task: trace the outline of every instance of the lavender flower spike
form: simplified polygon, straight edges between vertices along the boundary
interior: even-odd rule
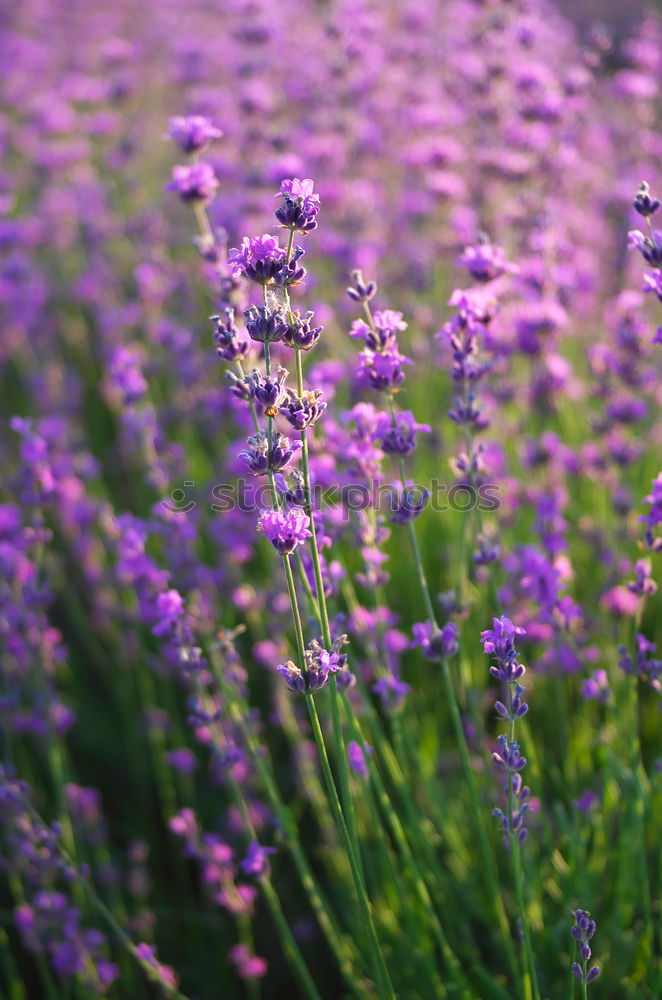
[[[302,669],[291,660],[284,664],[278,665],[276,669],[285,682],[289,690],[294,693],[306,693],[311,694],[325,686],[330,674],[336,674],[339,682],[349,674],[347,668],[347,655],[340,652],[341,648],[347,641],[347,637],[343,634],[333,641],[331,650],[325,649],[318,640],[313,640],[304,652],[305,662]]]
[[[573,974],[578,981],[584,985],[591,983],[599,976],[600,968],[596,964],[589,969],[588,964],[591,957],[591,949],[588,943],[596,932],[596,923],[591,919],[588,911],[577,909],[574,913],[575,923],[571,929],[572,936],[578,943],[581,962],[573,962],[572,967]]]
[[[505,616],[493,619],[493,628],[484,630],[481,634],[485,654],[493,654],[498,664],[489,669],[492,676],[509,683],[519,680],[525,672],[525,667],[517,662],[517,651],[515,647],[515,636],[526,634],[525,629],[515,625]]]

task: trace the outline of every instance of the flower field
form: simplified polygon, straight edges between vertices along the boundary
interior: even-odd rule
[[[3,103],[0,107],[0,458],[0,1000],[283,1000],[658,1000],[662,995],[662,440],[662,130],[662,16],[633,11],[608,25],[573,24],[548,0],[171,0],[27,1],[7,5],[0,22]]]

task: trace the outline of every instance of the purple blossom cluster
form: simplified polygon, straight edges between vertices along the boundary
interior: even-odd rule
[[[484,652],[494,658],[496,664],[490,667],[490,674],[502,682],[505,694],[504,700],[496,700],[495,705],[497,716],[509,724],[509,736],[502,734],[498,737],[498,748],[492,755],[492,761],[496,769],[505,775],[504,792],[508,802],[506,810],[495,808],[494,815],[500,820],[506,846],[510,846],[512,836],[520,843],[526,839],[528,832],[525,824],[526,814],[530,807],[530,789],[523,784],[521,773],[527,762],[521,754],[519,745],[514,739],[515,723],[528,712],[529,707],[522,697],[525,689],[520,682],[526,668],[520,663],[516,645],[517,637],[526,634],[526,629],[515,625],[505,616],[493,619],[493,627],[480,633]]]
[[[571,933],[578,945],[580,958],[580,962],[572,962],[572,972],[576,980],[585,985],[589,984],[597,978],[600,972],[599,966],[592,966],[589,970],[588,963],[591,957],[591,949],[589,943],[596,931],[596,923],[591,919],[588,911],[579,909],[574,912],[575,923],[571,929]]]

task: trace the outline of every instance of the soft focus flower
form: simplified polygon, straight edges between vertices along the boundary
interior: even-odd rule
[[[261,978],[266,974],[268,966],[266,960],[251,953],[245,944],[238,944],[231,949],[229,956],[230,959],[236,967],[239,975],[244,979],[257,979]]]
[[[489,282],[505,274],[517,274],[518,268],[514,264],[508,261],[504,249],[485,241],[466,247],[459,260],[460,264],[464,265],[475,280],[482,282]]]
[[[583,681],[581,687],[582,696],[587,700],[597,700],[605,703],[610,699],[611,691],[606,671],[602,670],[595,670],[591,676]]]
[[[454,656],[459,648],[458,640],[459,634],[459,628],[452,622],[448,622],[440,629],[429,621],[414,624],[412,628],[413,636],[412,647],[419,647],[426,658],[433,660]]]
[[[171,138],[179,145],[183,152],[189,154],[198,153],[206,149],[212,140],[223,135],[222,131],[213,125],[210,120],[202,116],[193,116],[183,117],[172,117],[169,122],[169,129],[166,137]]]
[[[269,869],[268,855],[276,853],[276,849],[271,847],[263,847],[257,841],[253,841],[249,844],[245,858],[239,862],[239,866],[245,874],[260,878],[267,874]]]
[[[416,421],[411,411],[400,411],[393,417],[386,413],[382,414],[379,427],[375,435],[385,453],[405,455],[413,451],[416,446],[416,432],[430,433],[431,427],[426,424],[421,424]]]
[[[347,756],[349,766],[359,775],[364,778],[368,776],[368,766],[366,760],[366,755],[372,754],[372,747],[367,744],[361,745],[355,741],[350,741],[347,746]]]
[[[210,318],[215,325],[214,339],[216,343],[218,355],[224,360],[232,362],[245,358],[249,348],[249,341],[240,334],[234,323],[234,310],[228,307],[222,315],[215,315]]]
[[[180,165],[173,167],[172,174],[173,179],[166,187],[166,191],[172,191],[178,194],[181,200],[186,203],[192,203],[205,204],[212,200],[219,187],[219,183],[211,166],[203,162],[186,165]]]
[[[153,980],[168,989],[176,989],[179,984],[179,980],[177,976],[170,967],[159,962],[156,957],[156,947],[142,942],[135,947],[135,953],[142,963],[147,967],[149,975]]]

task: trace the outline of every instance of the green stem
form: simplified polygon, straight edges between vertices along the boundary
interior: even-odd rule
[[[311,549],[316,587],[320,613],[320,621],[324,643],[330,650],[331,638],[327,606],[325,597],[322,573],[312,507],[311,483],[307,429],[303,427],[301,431],[302,451],[302,467],[304,482],[304,493],[305,497],[304,510],[310,519],[311,541]],[[297,393],[300,398],[303,394],[303,372],[301,354],[301,350],[297,348],[295,354]]]
[[[278,896],[269,878],[262,880],[261,887],[274,921],[277,927],[289,958],[293,965],[305,994],[312,1000],[321,1000],[321,996],[303,959],[301,952],[283,912]]]
[[[395,998],[378,940],[356,851],[346,821],[340,801],[328,758],[326,747],[313,697],[305,696],[312,728],[334,817],[347,854],[355,889],[368,931],[377,979],[380,984],[380,995]],[[300,666],[305,677],[307,671],[305,656],[305,644],[297,596],[289,556],[285,555],[283,559],[289,594]],[[335,686],[331,684],[332,692]]]
[[[524,980],[524,993],[527,1000],[532,996],[537,1000],[539,1000],[539,994],[534,957],[531,944],[530,935],[526,913],[520,846],[514,831],[509,831],[510,850],[513,863],[513,871],[520,923],[523,936],[527,970]],[[512,787],[509,791],[509,803],[512,799]],[[512,817],[512,806],[509,804],[509,816]]]
[[[272,885],[270,873],[267,871],[259,880],[260,887],[274,922],[278,930],[288,956],[293,965],[305,995],[311,1000],[321,1000],[321,997],[306,965],[303,956],[284,914],[278,895]],[[248,834],[253,840],[257,841],[257,832],[251,819],[246,799],[240,785],[233,781],[233,789],[235,798]]]
[[[508,833],[521,931],[524,939],[525,964],[526,972],[524,980],[524,988],[526,1000],[530,1000],[531,994],[535,1000],[541,1000],[537,980],[537,976],[526,909],[522,863],[520,844],[513,827],[514,795],[512,774],[508,774]],[[515,734],[515,719],[513,713],[514,682],[508,684],[507,692],[508,708],[510,717],[509,732],[509,743],[514,742]]]
[[[283,560],[289,595],[292,615],[294,624],[298,658],[300,668],[306,678],[308,673],[305,654],[305,642],[294,579],[291,566],[290,555],[284,555]]]
[[[462,995],[466,998],[470,996],[461,968],[449,944],[444,931],[434,911],[428,889],[412,853],[400,820],[392,806],[375,762],[367,754],[366,759],[370,776],[378,801],[404,860],[411,873],[415,889],[420,902],[427,912],[433,933],[445,962],[454,981],[462,990]],[[342,698],[343,706],[354,737],[363,746],[365,742],[359,725],[346,698]]]
[[[484,817],[466,738],[451,676],[448,661],[444,657],[440,661],[444,686],[463,767],[468,786],[475,819],[475,827],[478,837],[486,875],[493,900],[494,910],[505,942],[512,971],[519,979],[519,973],[506,913],[498,883],[496,869],[485,828]],[[426,611],[433,627],[439,628],[428,586],[415,528],[411,520],[408,524],[410,540],[417,574]],[[403,482],[405,478],[404,460],[401,464]]]
[[[391,1000],[397,1000],[380,946],[361,872],[359,868],[334,781],[314,700],[310,695],[306,698],[313,735],[317,746],[327,790],[336,822],[348,859],[362,916],[368,932],[378,989],[380,997],[386,996]]]
[[[471,801],[475,816],[475,823],[497,919],[505,941],[512,970],[518,978],[519,973],[515,956],[506,913],[499,889],[496,871],[485,828],[484,819],[456,695],[447,660],[441,659],[442,674],[456,737],[466,778],[469,786]],[[424,568],[415,528],[413,521],[408,521],[408,531],[417,575],[426,612],[433,627],[439,628]],[[399,463],[402,484],[406,483],[406,468],[403,456],[400,456]],[[364,302],[364,309],[370,325],[374,330],[374,323],[369,305]],[[391,396],[389,402],[392,418],[395,422],[395,405]]]
[[[330,651],[332,647],[332,640],[316,531],[313,512],[307,428],[301,430],[302,452],[302,466],[304,485],[304,510],[309,519],[311,535],[310,545],[312,557],[319,617],[324,645]],[[357,864],[361,869],[361,858],[350,788],[346,749],[340,719],[336,679],[332,676],[329,685],[333,740],[340,783],[340,792],[342,807]],[[295,348],[295,359],[297,394],[301,399],[304,390],[302,354],[301,349]],[[291,233],[288,251],[288,260],[292,241],[293,233]]]
[[[250,756],[272,807],[280,822],[286,835],[286,844],[320,926],[332,950],[338,959],[345,981],[354,993],[357,988],[357,972],[352,963],[360,968],[360,956],[353,951],[352,942],[343,940],[335,924],[335,919],[325,903],[301,846],[298,830],[290,810],[283,801],[274,776],[255,738],[245,724],[247,706],[241,706],[235,693],[229,689],[216,656],[212,652],[210,659],[215,678],[226,701],[226,710],[234,723],[242,729]]]

